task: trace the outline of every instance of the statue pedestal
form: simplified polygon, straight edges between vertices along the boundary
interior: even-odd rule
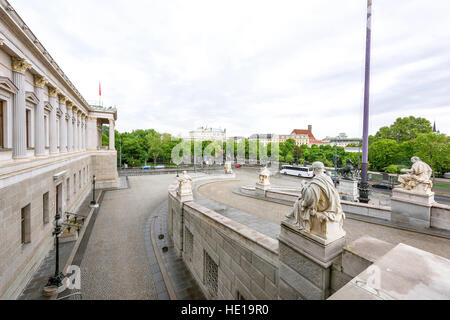
[[[345,232],[337,232],[334,237],[326,239],[304,231],[293,225],[288,221],[281,222],[281,230],[279,238],[279,261],[280,265],[279,274],[279,298],[289,300],[295,299],[318,300],[322,300],[327,299],[330,295],[331,265],[342,253],[345,242]],[[312,228],[314,228],[314,223],[312,220]],[[330,226],[331,230],[334,226]]]
[[[267,190],[270,190],[271,187],[270,184],[264,184],[256,183],[255,190],[256,194],[258,195],[265,196]]]
[[[192,188],[189,184],[188,186],[184,186],[180,189],[177,190],[177,197],[180,201],[181,202],[193,201],[193,195]]]
[[[430,228],[431,210],[432,205],[435,201],[433,192],[423,193],[419,193],[416,191],[410,191],[399,188],[394,188],[391,200],[392,214],[391,218],[392,222],[409,225],[422,228]]]
[[[338,186],[338,191],[341,195],[343,200],[357,202],[359,194],[358,191],[358,183],[357,181],[349,180],[341,180],[339,185]]]

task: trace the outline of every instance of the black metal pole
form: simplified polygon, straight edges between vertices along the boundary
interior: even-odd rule
[[[365,76],[364,110],[363,137],[363,152],[362,167],[361,176],[360,195],[359,199],[361,203],[368,203],[369,201],[368,167],[368,143],[369,129],[370,85],[370,76],[371,58],[370,54],[371,48],[371,32],[372,24],[371,26],[372,14],[372,0],[368,0],[367,5],[367,20],[366,41]]]
[[[56,263],[55,272],[55,276],[56,278],[59,274],[59,238],[57,234],[56,236]]]
[[[93,179],[93,200],[91,201],[91,205],[96,205],[97,203],[96,204],[95,193],[95,189],[96,177],[94,174]]]
[[[58,287],[58,288],[62,286],[62,280],[64,279],[64,275],[60,272],[59,267],[59,236],[61,233],[62,229],[60,225],[61,214],[58,211],[55,216],[55,228],[53,234],[55,237],[55,271],[54,276],[50,278],[47,284],[47,287],[54,286]]]

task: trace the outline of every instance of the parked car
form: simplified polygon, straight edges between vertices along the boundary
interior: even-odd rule
[[[238,164],[234,167],[239,168],[243,167],[242,166],[241,164]]]
[[[154,168],[156,169],[165,169],[165,165],[159,165]]]
[[[389,190],[392,190],[393,188],[392,184],[386,183],[378,183],[371,186],[374,188],[383,189]]]
[[[149,166],[143,166],[142,169],[145,170],[149,170],[153,167]]]

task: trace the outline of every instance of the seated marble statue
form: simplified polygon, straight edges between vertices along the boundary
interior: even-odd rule
[[[302,182],[301,195],[295,204],[294,209],[287,217],[290,221],[294,220],[294,225],[304,231],[321,237],[325,239],[345,235],[343,228],[343,223],[345,219],[345,214],[342,209],[340,201],[340,197],[331,178],[325,172],[324,164],[320,162],[314,162],[313,167],[315,176],[311,182],[307,183]]]
[[[416,191],[423,192],[430,192],[433,185],[431,180],[432,172],[433,172],[430,166],[424,162],[418,157],[414,157],[410,160],[413,164],[411,169],[403,169],[402,172],[407,173],[399,176],[400,187],[406,190]]]

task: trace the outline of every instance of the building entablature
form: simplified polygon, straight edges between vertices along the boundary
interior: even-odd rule
[[[37,38],[17,13],[7,0],[0,0],[0,28],[0,44],[0,48],[11,56],[12,62],[12,70],[17,72],[24,73],[28,71],[34,75],[45,79],[45,84],[54,87],[63,92],[66,97],[80,105],[80,107],[86,113],[89,109],[89,105],[69,79]],[[42,82],[35,86],[43,86]]]

